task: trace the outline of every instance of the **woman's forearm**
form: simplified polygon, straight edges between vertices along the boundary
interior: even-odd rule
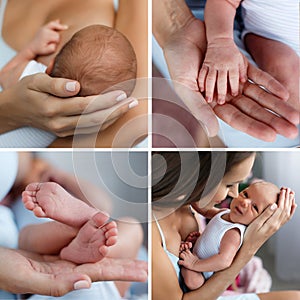
[[[208,0],[206,4],[205,11],[205,18],[206,32],[208,44],[214,40],[217,39],[229,38],[233,39],[233,29],[234,19],[236,12],[236,10],[241,0]]]
[[[232,263],[230,267],[221,271],[217,272],[208,280],[205,283],[200,289],[193,291],[184,295],[183,300],[199,300],[201,294],[201,300],[214,300],[220,296],[235,279],[241,270],[249,261],[253,257],[254,253],[245,248],[243,250],[241,249],[236,256],[235,260]]]
[[[184,0],[153,0],[153,32],[156,39],[162,48],[171,35],[177,32],[181,28],[190,22],[194,18],[190,10],[186,4]]]

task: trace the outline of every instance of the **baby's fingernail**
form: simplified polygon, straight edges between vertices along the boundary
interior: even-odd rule
[[[75,282],[73,288],[74,286],[74,290],[87,289],[90,287],[90,283],[89,282],[85,280],[83,280]]]
[[[126,93],[124,93],[120,94],[118,97],[117,95],[116,101],[121,101],[126,99],[127,97]]]
[[[131,102],[128,107],[130,108],[128,109],[130,109],[138,105],[138,101],[136,100],[135,100]]]
[[[76,91],[76,82],[67,82],[65,86],[66,90],[72,92]]]
[[[270,208],[271,210],[275,210],[277,208],[277,204],[275,203],[273,203]]]

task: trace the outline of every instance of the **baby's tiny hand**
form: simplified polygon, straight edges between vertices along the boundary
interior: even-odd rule
[[[191,242],[193,246],[194,244],[200,235],[200,232],[196,231],[194,232],[188,233],[190,234],[186,237],[185,242]]]
[[[238,49],[232,39],[216,39],[208,45],[205,59],[201,68],[198,80],[201,93],[205,91],[206,101],[209,103],[213,101],[214,95],[214,91],[216,91],[218,104],[224,104],[228,90],[227,86],[230,86],[232,96],[237,96],[239,92],[239,82],[245,82],[247,78],[247,67],[245,58]]]
[[[192,243],[190,242],[181,242],[180,248],[179,250],[180,254],[182,251],[188,250],[192,248]]]
[[[190,250],[186,250],[182,252],[181,252],[179,256],[180,257],[180,261],[179,259],[178,264],[185,267],[185,268],[193,270],[193,267],[196,263],[198,259]]]
[[[61,24],[59,20],[54,20],[41,27],[29,45],[29,48],[32,52],[35,58],[38,55],[46,55],[54,53],[60,41],[60,31],[68,29],[68,26],[64,24]]]

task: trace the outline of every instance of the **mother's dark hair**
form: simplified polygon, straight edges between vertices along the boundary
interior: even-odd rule
[[[197,152],[152,152],[152,197],[153,205],[158,206],[169,207],[181,205],[199,201],[200,198],[205,196],[211,192],[219,184],[226,173],[235,165],[254,155],[254,152],[235,152],[213,151]]]

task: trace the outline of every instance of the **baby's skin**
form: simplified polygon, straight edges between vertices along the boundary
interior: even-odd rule
[[[22,199],[25,207],[33,212],[37,217],[47,217],[72,227],[80,228],[75,238],[66,247],[61,250],[60,255],[62,259],[68,260],[78,264],[98,261],[107,256],[110,247],[117,243],[117,226],[115,222],[108,222],[110,216],[88,205],[82,201],[74,197],[65,190],[59,185],[52,182],[46,183],[32,183],[28,185],[22,195]]]

